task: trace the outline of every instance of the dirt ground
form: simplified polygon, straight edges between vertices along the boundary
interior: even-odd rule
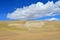
[[[18,30],[14,31],[10,31],[4,30],[0,30],[0,40],[60,40],[60,31],[42,31],[36,32],[38,31],[34,32],[36,31],[16,31]]]

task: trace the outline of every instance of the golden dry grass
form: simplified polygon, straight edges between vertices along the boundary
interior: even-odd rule
[[[40,31],[38,32],[34,31],[17,31],[19,30],[13,31],[1,30],[0,31],[0,40],[60,40],[60,31]]]
[[[20,23],[24,24],[26,22],[21,21],[23,22],[18,22],[20,21],[17,22],[13,21],[15,22],[12,21],[10,22],[0,22],[0,40],[60,40],[60,22],[50,21],[52,22],[46,22],[45,20],[45,25],[42,27],[29,28],[25,27],[20,28],[16,28],[15,26],[8,27],[7,25],[10,23],[18,23],[22,24]],[[32,20],[32,22],[33,22],[33,21]],[[34,20],[34,22],[35,22],[35,21]],[[30,29],[30,30],[29,31],[29,29]]]

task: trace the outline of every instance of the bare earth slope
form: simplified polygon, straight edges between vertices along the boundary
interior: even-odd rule
[[[1,21],[0,22],[0,40],[60,40],[60,22],[58,21],[3,21],[5,22]]]

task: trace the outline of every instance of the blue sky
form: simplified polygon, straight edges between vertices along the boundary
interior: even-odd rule
[[[0,20],[8,20],[7,15],[8,13],[12,13],[14,11],[18,8],[22,8],[28,6],[32,4],[34,4],[38,2],[40,2],[44,3],[44,4],[48,2],[49,1],[48,0],[4,0],[0,0]],[[46,16],[41,18],[42,19],[55,17],[56,18],[60,18],[60,15],[57,15],[53,16]],[[58,1],[59,0],[49,0],[50,1],[53,1],[54,3]],[[35,18],[39,20],[40,18],[38,17],[39,18]]]

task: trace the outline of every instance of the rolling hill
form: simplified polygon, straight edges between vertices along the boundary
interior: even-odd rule
[[[27,29],[38,29],[36,28],[41,29],[45,30],[43,29],[48,30],[46,29],[51,30],[49,29],[54,30],[60,30],[60,21],[42,21],[36,20],[34,21],[0,21],[0,30],[2,28],[11,29],[9,28],[14,29],[15,27],[15,30],[26,28]]]
[[[44,21],[37,20],[33,21],[0,21],[0,40],[60,40],[60,21]]]

